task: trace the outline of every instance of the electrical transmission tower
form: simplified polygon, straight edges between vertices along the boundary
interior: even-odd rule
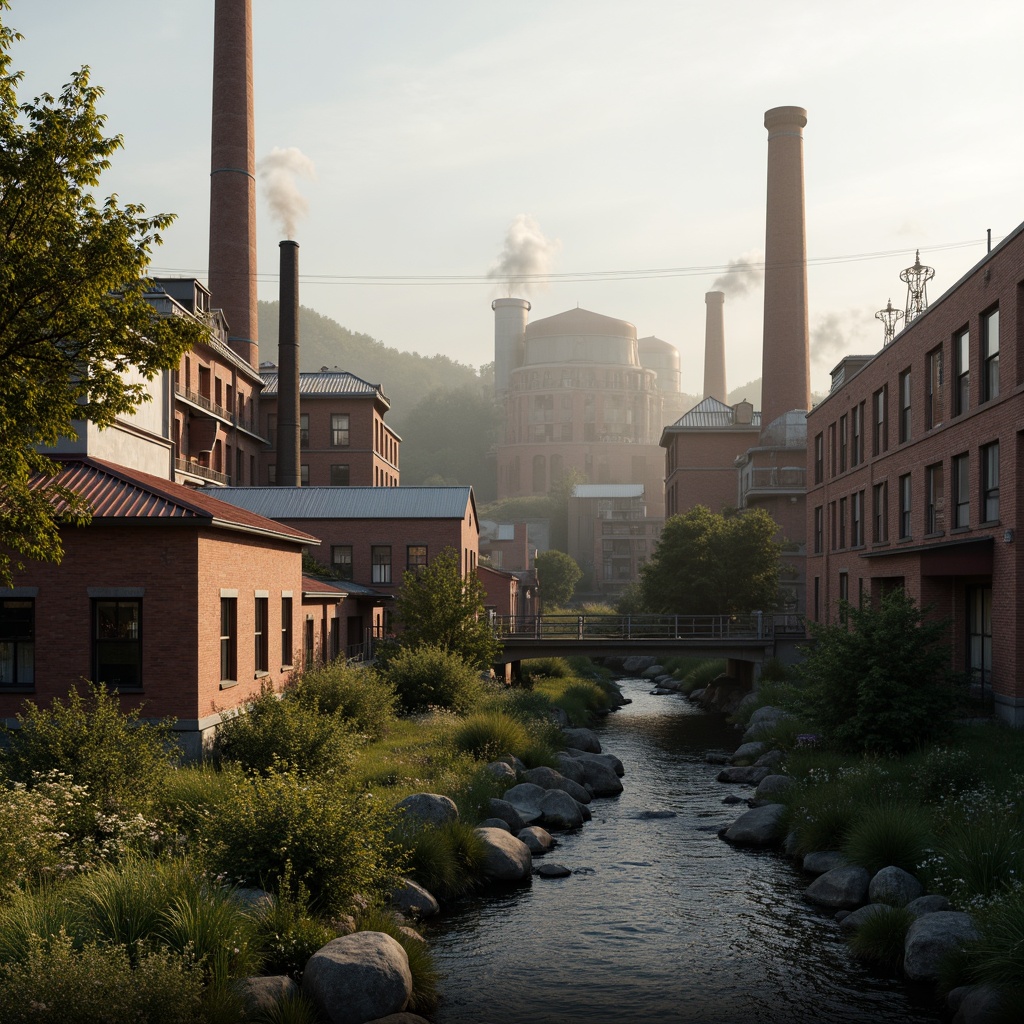
[[[935,272],[934,268],[922,265],[920,261],[920,254],[919,249],[916,254],[915,265],[900,272],[900,280],[907,284],[907,294],[905,312],[905,325],[909,325],[911,321],[924,312],[928,305],[927,294],[927,282],[934,278]]]
[[[881,321],[884,326],[884,345],[888,345],[893,339],[895,334],[898,321],[904,318],[904,311],[894,308],[890,298],[887,303],[886,308],[875,313],[875,318]]]

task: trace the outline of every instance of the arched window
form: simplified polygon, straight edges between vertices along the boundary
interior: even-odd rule
[[[534,455],[533,460],[532,489],[534,493],[542,493],[546,492],[546,458],[542,455]]]

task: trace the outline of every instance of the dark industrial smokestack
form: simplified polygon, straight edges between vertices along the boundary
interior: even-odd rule
[[[300,443],[299,342],[298,243],[287,240],[280,242],[280,268],[278,366],[277,441],[276,483],[280,486],[297,487],[301,485]]]
[[[724,327],[723,311],[725,295],[722,291],[710,291],[705,294],[706,308],[706,325],[703,397],[713,397],[724,403],[727,403]]]
[[[809,410],[810,402],[805,213],[802,130],[807,120],[806,110],[793,106],[772,108],[765,113],[764,124],[768,131],[767,189],[762,376],[762,430],[789,410]]]
[[[251,0],[216,0],[215,10],[210,212],[209,284],[213,307],[223,309],[229,326],[229,345],[256,369],[259,363],[257,324],[255,162]]]

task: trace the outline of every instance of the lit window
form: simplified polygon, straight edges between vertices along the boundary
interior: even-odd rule
[[[419,571],[427,567],[427,545],[407,545],[407,571]]]

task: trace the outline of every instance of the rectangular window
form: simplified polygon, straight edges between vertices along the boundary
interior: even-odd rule
[[[932,534],[942,532],[945,527],[944,492],[944,472],[942,463],[937,463],[926,467],[926,497],[927,501],[926,512],[925,533]]]
[[[829,443],[830,465],[830,476],[833,477],[837,474],[837,465],[836,424],[829,424]]]
[[[419,571],[427,567],[427,545],[407,545],[407,563],[406,567],[408,571]]]
[[[337,545],[331,547],[331,564],[335,573],[340,579],[350,581],[354,580],[353,571],[353,549],[351,545]]]
[[[887,480],[873,486],[873,542],[878,543],[884,543],[888,541],[888,505]]]
[[[836,550],[837,546],[837,517],[836,504],[834,501],[829,504],[829,518],[830,540],[830,550]]]
[[[817,506],[814,511],[814,534],[813,532],[814,553],[818,554],[822,552],[823,544],[823,506]]]
[[[969,408],[970,384],[970,330],[966,328],[956,334],[953,341],[956,367],[955,368],[956,376],[953,415],[960,415],[967,412]]]
[[[847,467],[848,439],[848,432],[847,415],[842,415],[839,420],[839,472],[844,472]]]
[[[824,435],[820,433],[815,436],[814,459],[814,480],[815,484],[819,484],[823,482],[824,478]]]
[[[911,414],[911,371],[908,369],[899,375],[899,442],[904,443],[910,440],[912,423]]]
[[[349,486],[350,482],[350,473],[348,464],[332,464],[330,467],[330,486]]]
[[[289,597],[281,597],[281,635],[282,645],[281,652],[282,666],[288,666],[292,665],[293,649],[293,599]]]
[[[928,353],[926,357],[927,375],[926,386],[927,390],[925,411],[926,415],[926,429],[931,429],[941,424],[943,420],[943,406],[944,386],[943,351],[941,346]]]
[[[312,668],[314,663],[314,621],[310,618],[305,619],[304,640],[304,665],[307,670]]]
[[[34,686],[34,599],[10,598],[0,601],[0,686]]]
[[[912,497],[911,474],[907,474],[899,477],[899,539],[907,539],[911,537],[911,501]]]
[[[848,505],[848,499],[845,497],[839,499],[838,527],[839,531],[838,545],[841,550],[847,547],[847,527]]]
[[[392,583],[391,564],[391,546],[371,546],[372,583]]]
[[[981,448],[982,489],[981,502],[982,521],[987,522],[993,522],[999,519],[999,442],[994,442]]]
[[[254,640],[255,670],[259,673],[265,673],[269,671],[269,632],[268,609],[268,598],[258,596],[255,600],[254,617]]]
[[[350,418],[349,414],[332,414],[331,419],[331,443],[333,447],[343,447],[350,445]]]
[[[276,484],[276,464],[269,464],[267,467],[267,483],[272,486]]]
[[[850,466],[860,465],[863,459],[863,423],[864,405],[862,401],[851,410]]]
[[[873,400],[874,427],[873,454],[878,455],[888,450],[887,385],[874,393]]]
[[[863,505],[864,491],[857,491],[851,497],[851,546],[855,547],[859,547],[863,545]]]
[[[111,688],[130,689],[142,687],[141,670],[142,665],[141,634],[141,599],[102,599],[93,602],[94,634],[93,682],[104,683]]]
[[[221,616],[220,645],[221,681],[237,681],[237,598],[222,598],[220,610]]]
[[[300,466],[300,486],[309,486],[309,467],[307,463]]]
[[[985,402],[996,398],[999,393],[999,311],[997,307],[981,317],[982,365],[982,392],[981,401]]]
[[[968,527],[970,523],[970,480],[969,453],[964,453],[952,458],[952,481],[953,489],[954,521],[953,525],[957,528]]]
[[[310,443],[309,432],[309,414],[305,413],[300,413],[300,448],[308,448]]]

